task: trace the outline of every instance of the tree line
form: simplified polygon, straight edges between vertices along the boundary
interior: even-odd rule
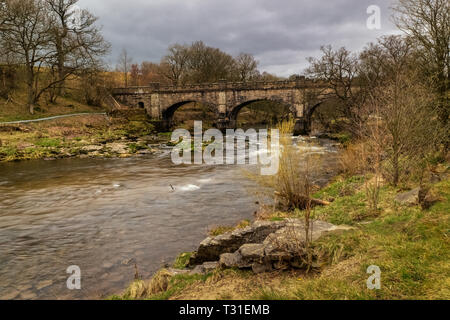
[[[143,62],[140,65],[133,62],[126,49],[123,50],[118,60],[117,70],[123,74],[123,83],[124,87],[133,86],[146,85],[152,82],[175,85],[195,84],[206,83],[213,83],[222,80],[241,82],[264,80],[278,80],[279,78],[266,72],[261,73],[258,69],[259,63],[252,54],[245,53],[241,53],[235,57],[219,49],[208,46],[203,41],[198,41],[188,45],[174,44],[169,47],[167,53],[162,59],[160,63]]]

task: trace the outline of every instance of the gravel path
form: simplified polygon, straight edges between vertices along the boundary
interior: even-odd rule
[[[21,124],[36,122],[47,121],[56,119],[72,117],[78,116],[89,115],[108,115],[105,113],[78,113],[76,114],[72,114],[56,116],[49,117],[37,119],[27,120],[23,120],[8,122],[0,122],[0,125]]]

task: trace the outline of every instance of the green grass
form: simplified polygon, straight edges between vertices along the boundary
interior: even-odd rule
[[[145,144],[141,143],[132,143],[128,145],[129,148],[131,153],[137,153],[139,151],[148,149],[148,148]]]
[[[62,142],[60,139],[43,138],[36,140],[34,144],[37,146],[49,148],[51,147],[55,147],[56,148],[61,146]]]
[[[448,180],[433,186],[443,200],[424,212],[418,207],[398,207],[388,208],[386,203],[392,203],[392,193],[390,189],[383,193],[384,207],[381,216],[372,222],[362,225],[355,231],[339,236],[331,236],[321,239],[315,246],[328,254],[331,265],[331,273],[308,280],[296,285],[294,289],[289,291],[286,298],[305,299],[395,299],[450,299],[450,181]],[[382,289],[373,291],[367,289],[366,282],[368,276],[366,272],[369,265],[378,265],[382,272]],[[286,297],[286,291],[263,288],[259,299],[270,298],[275,299],[279,296]],[[353,268],[349,267],[349,273],[338,268],[340,262],[345,264],[346,261],[355,261]],[[345,207],[352,209],[351,203],[360,203],[360,195],[356,194],[353,200]],[[343,203],[338,202],[329,207],[342,207]],[[331,219],[337,216],[330,211]],[[352,210],[360,210],[358,206]],[[351,196],[346,198],[351,201]]]
[[[327,199],[339,197],[350,196],[354,195],[356,190],[364,185],[365,177],[361,176],[356,176],[345,179],[341,177],[338,177],[337,180],[315,194],[314,197],[326,200]]]
[[[273,288],[262,288],[254,297],[254,299],[258,300],[269,301],[278,301],[293,300],[292,296],[290,296],[280,291]]]
[[[178,269],[183,269],[187,267],[189,263],[191,257],[193,253],[191,252],[187,252],[185,253],[181,253],[176,259],[173,265],[173,268]]]
[[[171,278],[169,282],[168,290],[161,293],[155,294],[148,297],[148,300],[167,300],[187,287],[195,283],[202,282],[206,282],[212,275],[211,273],[206,275],[177,275]]]

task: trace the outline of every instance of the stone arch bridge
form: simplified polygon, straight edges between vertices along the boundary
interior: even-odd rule
[[[317,107],[327,99],[326,87],[318,82],[301,79],[293,81],[261,82],[235,83],[222,81],[218,83],[180,86],[170,86],[154,83],[146,87],[116,88],[112,90],[112,96],[121,103],[130,107],[139,108],[145,108],[152,121],[159,122],[162,127],[169,129],[171,125],[173,116],[177,109],[188,103],[196,102],[209,106],[216,116],[216,127],[221,130],[230,129],[236,129],[238,114],[242,108],[254,102],[266,100],[280,102],[289,106],[291,112],[296,120],[295,134],[310,134],[312,114]]]

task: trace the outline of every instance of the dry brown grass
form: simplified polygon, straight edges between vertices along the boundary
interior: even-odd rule
[[[340,165],[342,172],[348,176],[353,176],[358,175],[363,173],[367,167],[365,159],[363,159],[364,151],[365,147],[363,142],[356,142],[358,143],[351,144],[347,146],[341,151],[340,161]]]
[[[263,288],[271,287],[285,290],[286,293],[295,286],[295,282],[299,279],[304,279],[308,277],[302,271],[284,272],[275,272],[256,275],[253,275],[248,272],[237,271],[233,270],[227,270],[222,272],[219,276],[210,278],[206,281],[193,283],[169,299],[174,300],[236,300],[255,299],[260,295]]]

